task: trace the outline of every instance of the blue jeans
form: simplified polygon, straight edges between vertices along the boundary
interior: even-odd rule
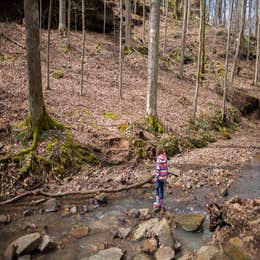
[[[159,196],[159,199],[164,199],[164,186],[165,180],[156,180],[155,186],[156,190],[156,196]]]

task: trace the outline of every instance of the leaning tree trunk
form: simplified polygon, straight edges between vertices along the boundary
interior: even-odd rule
[[[58,28],[59,32],[63,35],[66,31],[66,0],[59,0],[59,24]]]
[[[224,121],[226,117],[226,95],[227,85],[228,67],[228,61],[230,46],[230,38],[232,23],[233,5],[234,0],[231,0],[229,12],[229,19],[228,32],[226,48],[226,52],[225,67],[224,81],[223,92],[223,98],[222,115],[222,120],[224,123]]]
[[[82,32],[83,36],[82,41],[82,49],[81,66],[81,73],[80,94],[83,95],[83,91],[84,75],[84,65],[85,49],[85,0],[82,0]]]
[[[39,38],[39,10],[38,1],[32,0],[24,0],[25,23],[26,29],[26,51],[27,67],[28,75],[29,97],[29,108],[30,122],[33,138],[32,149],[36,148],[38,137],[42,130],[46,130],[54,127],[54,122],[48,115],[45,109],[42,87],[41,63],[40,56],[40,51],[39,47],[40,43]]]
[[[254,35],[256,39],[257,37],[257,29],[259,17],[258,9],[259,7],[259,0],[255,0],[255,7],[254,11],[255,9],[254,16]]]
[[[240,29],[239,38],[237,44],[234,60],[231,76],[231,85],[233,85],[234,78],[236,73],[238,60],[240,49],[241,44],[243,36],[245,20],[246,8],[246,4],[247,0],[243,0],[243,4],[241,14],[241,25]]]
[[[257,44],[256,59],[255,70],[254,85],[257,85],[258,80],[259,66],[259,49],[260,41],[259,43],[260,39],[260,23],[258,18],[257,33]]]
[[[149,32],[148,55],[148,82],[147,87],[148,85],[147,102],[147,111],[146,109],[147,114],[152,116],[157,117],[157,92],[158,70],[158,65],[159,43],[159,37],[160,15],[160,0],[151,0],[151,6],[149,24]]]
[[[49,60],[50,42],[50,33],[51,23],[52,7],[52,0],[49,0],[49,4],[48,21],[48,31],[47,48],[47,73],[46,71],[47,77],[47,85],[46,89],[49,90],[50,90],[50,82],[49,77],[50,79],[49,70],[49,62],[50,64]]]
[[[125,46],[129,48],[131,48],[131,0],[125,0],[126,17],[125,18]]]
[[[202,62],[203,54],[202,56],[203,48],[203,32],[204,22],[205,11],[205,7],[206,3],[205,0],[201,0],[200,13],[200,30],[199,43],[198,60],[197,69],[196,86],[194,100],[193,121],[194,119],[194,122],[196,118],[197,106],[198,100],[199,88],[201,83],[202,75]]]
[[[187,23],[187,19],[188,13],[187,15],[188,9],[188,0],[184,0],[183,17],[183,24],[182,33],[181,50],[180,67],[180,78],[183,79],[183,71],[184,61],[185,53],[186,39]]]

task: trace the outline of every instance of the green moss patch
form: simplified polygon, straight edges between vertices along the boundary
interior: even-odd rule
[[[64,72],[59,70],[56,70],[51,73],[51,77],[55,79],[60,79],[64,77]]]
[[[106,112],[105,114],[104,112],[104,117],[108,119],[111,119],[116,120],[120,118],[120,115],[117,114],[113,112]]]

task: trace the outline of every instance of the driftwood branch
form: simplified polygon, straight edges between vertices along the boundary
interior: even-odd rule
[[[151,182],[154,176],[149,176],[149,177],[141,182],[125,186],[123,186],[117,189],[96,189],[85,191],[75,191],[65,192],[51,193],[40,190],[29,191],[16,196],[10,199],[0,202],[0,205],[5,205],[19,200],[27,196],[36,195],[40,195],[48,197],[61,197],[75,195],[90,195],[94,196],[100,193],[113,193],[120,192],[126,190],[142,187],[145,184]]]
[[[2,33],[0,33],[0,37],[2,37],[7,40],[18,46],[23,49],[26,49],[25,46],[24,46],[17,42],[13,40],[4,34]]]

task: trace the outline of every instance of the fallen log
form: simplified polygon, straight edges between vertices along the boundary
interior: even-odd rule
[[[132,184],[131,185],[123,186],[119,188],[115,189],[97,189],[85,191],[76,191],[62,192],[54,193],[44,192],[44,191],[40,189],[23,193],[16,196],[7,200],[3,201],[0,202],[0,205],[5,205],[10,203],[15,202],[27,196],[33,196],[40,195],[53,198],[56,197],[60,197],[76,195],[84,195],[95,196],[100,193],[114,193],[123,191],[131,189],[138,188],[142,187],[145,184],[151,182],[154,176],[152,175],[146,179],[141,182]]]

